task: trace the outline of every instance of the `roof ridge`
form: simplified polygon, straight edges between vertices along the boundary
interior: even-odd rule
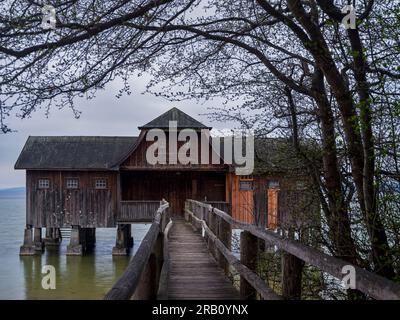
[[[169,128],[169,121],[177,121],[177,128],[185,128],[206,129],[210,129],[212,128],[205,125],[186,113],[176,107],[173,107],[154,119],[144,125],[139,127],[140,130],[144,129],[157,128]]]

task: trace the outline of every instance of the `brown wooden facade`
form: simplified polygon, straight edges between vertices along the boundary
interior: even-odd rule
[[[282,191],[294,186],[299,177],[289,180],[284,174],[260,174],[249,176],[237,176],[234,172],[234,168],[223,163],[217,164],[172,164],[151,165],[146,160],[146,150],[152,142],[146,141],[146,135],[151,126],[144,125],[138,138],[133,136],[131,142],[125,137],[118,140],[83,137],[72,142],[68,137],[28,141],[16,165],[16,169],[26,169],[27,205],[27,225],[35,228],[48,227],[67,227],[76,225],[82,228],[113,227],[117,225],[122,212],[128,217],[133,208],[144,208],[140,201],[149,201],[149,207],[162,199],[167,199],[170,204],[170,213],[183,215],[185,199],[190,199],[221,203],[226,203],[225,207],[233,217],[244,222],[261,224],[271,228],[276,228],[285,211]],[[200,130],[210,129],[175,108],[157,118],[154,125],[173,118],[181,121],[178,131],[186,127],[195,129],[200,135]],[[80,151],[73,155],[66,154],[71,145],[86,153],[86,164],[77,163],[74,157],[80,158]],[[48,156],[48,160],[32,159],[30,152],[36,154],[35,158]],[[68,179],[78,181],[78,185],[68,186]],[[46,145],[57,142],[56,148],[52,147],[47,152]],[[59,151],[53,156],[61,159],[54,159],[52,154],[45,155],[55,149]],[[96,184],[98,179],[106,182],[99,188]],[[110,154],[107,158],[101,156],[102,149]],[[108,151],[119,142],[118,151]],[[48,181],[48,185],[40,186],[39,180]],[[63,162],[65,157],[71,163],[70,168]],[[209,144],[210,159],[214,151]],[[94,142],[98,144],[87,152]],[[77,148],[74,143],[80,144]],[[95,166],[91,164],[98,161]]]

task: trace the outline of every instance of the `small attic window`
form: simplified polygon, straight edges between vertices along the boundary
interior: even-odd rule
[[[38,182],[38,188],[41,189],[48,189],[50,187],[50,183],[49,179],[39,179]]]
[[[69,189],[78,189],[79,185],[79,180],[76,178],[68,178],[66,181],[66,188]]]
[[[107,189],[107,180],[103,178],[100,178],[95,180],[95,189]]]

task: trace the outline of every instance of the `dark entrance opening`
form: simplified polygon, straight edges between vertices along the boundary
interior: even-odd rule
[[[170,204],[170,213],[177,215],[183,215],[184,209],[184,203],[186,199],[204,200],[211,201],[225,201],[225,172],[181,171],[121,171],[121,196],[123,201],[130,200],[159,200],[163,198],[167,200]]]

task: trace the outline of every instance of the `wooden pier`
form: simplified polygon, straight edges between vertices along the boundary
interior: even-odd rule
[[[169,278],[168,299],[174,300],[175,299],[200,299],[204,300],[209,299],[239,299],[239,293],[234,287],[209,251],[205,242],[201,234],[193,232],[193,227],[182,219],[174,219],[169,241],[170,267]]]
[[[257,273],[254,262],[257,258],[257,242],[261,240],[283,251],[290,261],[303,261],[339,279],[343,277],[342,268],[350,264],[346,261],[327,255],[320,251],[293,240],[286,239],[267,229],[235,220],[229,214],[206,203],[186,199],[184,220],[180,217],[171,219],[168,212],[169,203],[165,202],[156,211],[153,223],[123,275],[104,297],[108,300],[151,299],[172,299],[261,299],[268,300],[291,299],[299,297],[299,286],[295,283],[299,278],[294,269],[288,270],[283,267],[282,290],[280,295],[273,291]],[[394,282],[355,266],[356,289],[375,299],[400,299],[400,286]],[[240,259],[231,252],[231,228],[241,229]],[[240,278],[239,285],[234,285],[228,275],[234,269]]]

